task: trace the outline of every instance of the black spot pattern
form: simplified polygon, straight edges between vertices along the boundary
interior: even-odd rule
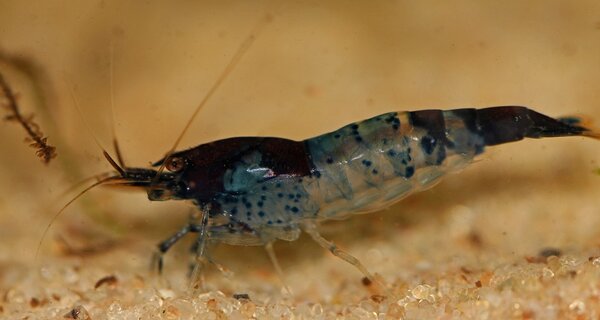
[[[410,178],[414,175],[415,171],[414,167],[410,166],[406,167],[406,172],[405,176],[406,178]]]
[[[436,146],[437,141],[432,137],[428,135],[426,135],[421,138],[421,146],[423,150],[426,154],[431,155],[433,152]]]
[[[409,118],[413,126],[417,129],[425,131],[426,133],[420,140],[421,147],[426,157],[425,165],[441,165],[446,157],[446,147],[449,143],[449,141],[446,137],[446,128],[444,116],[442,110],[420,110],[422,111],[410,112],[409,114]]]

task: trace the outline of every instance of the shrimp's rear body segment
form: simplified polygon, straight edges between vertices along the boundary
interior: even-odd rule
[[[126,172],[133,172],[139,176],[139,170],[147,170],[149,179],[128,184],[146,187],[150,200],[186,199],[194,201],[201,210],[207,211],[206,233],[201,233],[210,241],[241,245],[266,245],[277,239],[291,241],[297,239],[301,230],[306,231],[323,246],[369,275],[356,259],[338,249],[319,235],[315,228],[315,223],[322,220],[343,218],[350,214],[382,209],[412,193],[432,187],[444,175],[465,167],[488,146],[529,138],[565,136],[598,136],[580,125],[577,118],[553,119],[525,107],[507,106],[481,109],[429,110],[410,112],[392,112],[348,125],[333,132],[302,141],[265,137],[239,137],[212,142],[173,154],[154,165],[161,166],[166,161],[167,170],[173,162],[172,171],[158,174],[151,169],[124,168]],[[204,230],[198,226],[187,226],[174,237],[166,241],[158,248],[164,253],[178,239],[186,233]]]

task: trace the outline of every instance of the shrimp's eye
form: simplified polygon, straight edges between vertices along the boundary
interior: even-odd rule
[[[173,172],[177,172],[182,170],[185,166],[185,162],[182,158],[174,157],[168,159],[165,167],[168,171]]]

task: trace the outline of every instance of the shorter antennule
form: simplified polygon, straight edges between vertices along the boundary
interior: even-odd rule
[[[103,151],[103,154],[104,156],[111,165],[121,176],[121,177],[125,177],[126,175],[126,173],[123,168],[120,167],[108,153],[109,152]]]

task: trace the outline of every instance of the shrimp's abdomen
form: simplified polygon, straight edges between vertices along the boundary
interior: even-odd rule
[[[305,140],[312,164],[314,177],[307,189],[313,201],[319,204],[318,217],[322,219],[342,218],[351,213],[362,213],[381,209],[413,193],[432,187],[445,174],[459,170],[467,165],[488,146],[521,140],[526,137],[535,138],[576,135],[590,135],[588,130],[562,120],[556,120],[524,107],[507,106],[481,109],[429,110],[410,112],[392,112],[351,124],[333,132]]]
[[[310,153],[317,177],[310,191],[311,197],[316,197],[320,205],[319,218],[342,218],[349,213],[366,212],[380,209],[414,192],[431,187],[446,173],[463,167],[471,161],[475,155],[483,151],[484,143],[481,136],[472,132],[468,118],[469,110],[446,111],[434,110],[412,112],[394,112],[385,114],[346,126],[336,131],[306,140],[307,148]]]

